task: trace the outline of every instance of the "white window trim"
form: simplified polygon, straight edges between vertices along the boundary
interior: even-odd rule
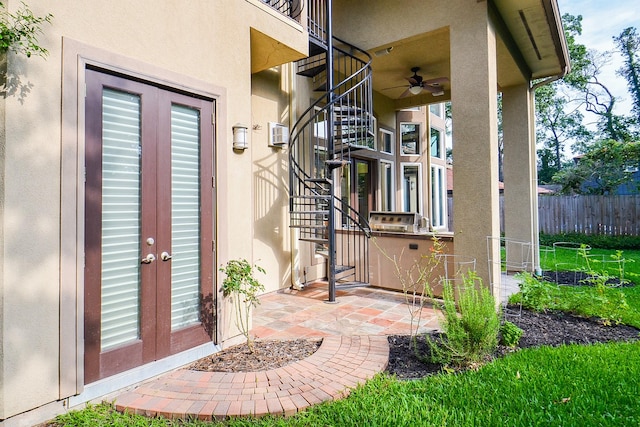
[[[429,153],[430,157],[437,159],[444,160],[446,156],[446,150],[444,144],[444,130],[438,127],[434,126],[429,126]],[[439,157],[431,155],[431,139],[433,131],[437,131],[440,135],[439,142],[440,147],[439,148],[440,155]]]
[[[447,204],[446,181],[446,169],[444,166],[432,164],[430,168],[430,181],[431,185],[430,192],[430,201],[431,209],[430,213],[431,217],[430,219],[431,227],[435,230],[442,230],[447,228],[447,221],[448,217],[447,212]],[[439,184],[442,197],[438,200],[433,193],[433,170],[441,170],[441,176]],[[441,210],[442,216],[440,219],[440,224],[436,226],[434,223],[433,212],[435,207],[441,205]]]
[[[418,213],[424,216],[423,191],[423,184],[422,163],[412,162],[401,162],[400,167],[400,179],[403,180],[404,176],[405,168],[411,166],[416,166],[418,171],[418,206],[417,213]],[[404,212],[405,199],[406,193],[405,195],[404,185],[401,185],[401,202],[402,208],[400,209]]]
[[[423,144],[422,135],[421,135],[423,131],[422,127],[424,123],[412,121],[401,121],[399,129],[399,148],[401,156],[420,156],[422,152],[423,148]],[[417,146],[416,153],[404,153],[402,143],[403,143],[402,138],[402,125],[416,125],[418,128],[417,142]]]
[[[394,151],[395,146],[394,142],[394,132],[390,130],[386,129],[380,128],[378,133],[389,135],[390,141],[390,149],[389,151],[385,151],[382,146],[378,150],[382,153],[389,154],[393,155],[395,150]],[[384,140],[384,139],[381,135],[379,139],[381,146]]]
[[[391,204],[388,211],[394,211],[396,204],[395,196],[396,190],[396,186],[395,165],[393,161],[384,160],[380,160],[380,164],[379,185],[378,209],[382,211],[383,209],[382,202],[383,204],[384,195],[382,194],[383,186],[383,171],[382,164],[389,165],[391,172],[391,179],[389,184],[388,182],[388,189],[391,193]]]

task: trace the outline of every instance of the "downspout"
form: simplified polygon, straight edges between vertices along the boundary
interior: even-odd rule
[[[535,258],[534,261],[534,271],[536,275],[541,276],[542,274],[542,270],[540,264],[539,237],[538,200],[537,190],[535,193],[535,205],[536,229],[533,254]],[[552,83],[564,77],[568,72],[568,66],[565,65],[561,73],[544,79],[530,86],[530,98],[532,101],[532,110],[534,125],[535,126],[535,90],[539,87]],[[532,137],[534,140],[534,146],[536,143],[535,139],[536,135],[535,128]],[[536,178],[536,189],[537,187],[537,176]]]

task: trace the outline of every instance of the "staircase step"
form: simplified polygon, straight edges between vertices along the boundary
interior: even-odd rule
[[[340,265],[336,265],[335,270],[336,268],[336,274],[340,274],[351,270],[355,270],[355,266]]]
[[[302,69],[304,70],[298,70],[296,74],[307,77],[314,77],[326,70],[326,64],[323,63],[313,67]]]
[[[299,238],[300,241],[304,241],[313,243],[322,244],[326,244],[328,243],[328,239],[314,238],[308,238],[303,237]]]
[[[332,180],[327,178],[310,178],[303,180],[306,182],[312,183],[316,183],[331,184],[332,182]]]
[[[352,152],[368,148],[367,146],[348,143],[344,144],[338,144],[334,147],[335,153],[338,153],[343,154],[348,152]]]
[[[327,226],[325,225],[316,225],[296,224],[290,224],[289,227],[292,228],[311,230],[317,231],[318,230],[323,230],[327,228]]]
[[[334,169],[351,163],[350,161],[342,159],[335,159],[331,160],[326,160],[325,163],[329,168]]]
[[[326,52],[328,48],[325,41],[317,39],[316,37],[310,36],[309,39],[309,56],[314,56]]]
[[[349,281],[347,282],[337,282],[336,284],[336,288],[339,289],[346,289],[358,287],[369,287],[370,285],[369,283],[357,281]]]
[[[307,210],[299,211],[301,210],[293,211],[288,212],[292,215],[314,215],[312,214],[320,215],[320,214],[324,215],[328,215],[329,211],[325,209],[326,210]]]
[[[300,195],[296,196],[292,196],[294,200],[297,199],[319,200],[330,200],[332,196],[328,195]]]

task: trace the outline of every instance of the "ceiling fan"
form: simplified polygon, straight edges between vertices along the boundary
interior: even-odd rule
[[[424,90],[429,92],[434,96],[440,96],[444,95],[444,91],[443,84],[449,82],[448,77],[439,77],[433,79],[423,80],[423,77],[417,74],[421,67],[414,67],[410,69],[414,73],[414,75],[405,79],[409,82],[409,85],[404,93],[399,98],[403,98],[407,96],[420,94]],[[390,89],[402,87],[406,87],[406,85],[398,86],[386,89]]]

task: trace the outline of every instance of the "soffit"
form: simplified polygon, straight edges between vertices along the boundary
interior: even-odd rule
[[[497,35],[496,53],[498,86],[502,88],[520,84],[526,84],[529,80],[563,74],[568,60],[565,42],[559,22],[560,17],[555,0],[495,0],[489,3]],[[435,97],[425,92],[419,95],[400,98],[408,86],[407,78],[412,75],[411,67],[420,67],[419,75],[426,79],[445,77],[451,80],[450,63],[450,35],[448,26],[399,40],[393,40],[368,50],[372,57],[373,87],[376,92],[395,100],[397,109],[447,100],[450,94],[450,83],[444,83],[445,96]],[[384,53],[387,48],[392,48],[389,53]]]

